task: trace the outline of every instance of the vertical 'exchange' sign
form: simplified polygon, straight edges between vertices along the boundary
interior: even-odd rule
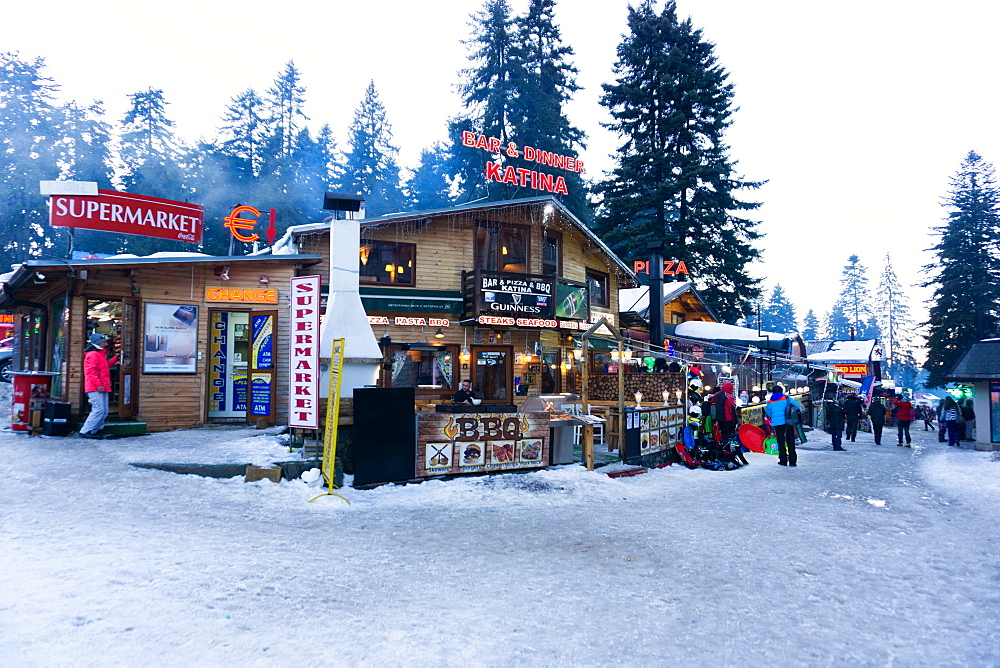
[[[321,276],[307,276],[290,279],[290,348],[289,427],[317,429],[319,425],[319,405],[320,299]]]

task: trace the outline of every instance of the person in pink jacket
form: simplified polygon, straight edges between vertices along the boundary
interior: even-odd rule
[[[84,371],[84,388],[91,405],[91,411],[80,430],[80,436],[86,438],[100,438],[104,423],[108,413],[108,399],[111,389],[110,366],[117,363],[117,355],[109,360],[106,355],[107,339],[103,334],[95,333],[90,336],[88,345],[85,350],[83,367]]]

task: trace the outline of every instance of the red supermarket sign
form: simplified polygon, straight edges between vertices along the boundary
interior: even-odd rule
[[[115,233],[145,236],[198,243],[202,242],[204,211],[202,206],[153,197],[102,189],[97,196],[55,195],[50,198],[50,224],[55,226],[88,229]]]

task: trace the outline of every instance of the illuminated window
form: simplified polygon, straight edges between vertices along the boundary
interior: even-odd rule
[[[475,254],[476,268],[482,270],[528,273],[529,243],[529,228],[521,226],[503,225],[491,222],[479,222],[475,232]]]
[[[361,245],[359,262],[360,266],[360,282],[370,284],[387,284],[411,286],[415,284],[415,245],[411,244],[376,241],[368,241]]]
[[[590,305],[598,307],[610,308],[609,285],[609,278],[607,274],[588,269],[586,273],[588,286],[590,297]]]

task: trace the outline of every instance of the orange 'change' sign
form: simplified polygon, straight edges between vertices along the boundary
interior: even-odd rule
[[[277,289],[255,288],[235,288],[207,287],[205,295],[206,301],[211,302],[236,303],[253,303],[274,304],[278,303]]]

